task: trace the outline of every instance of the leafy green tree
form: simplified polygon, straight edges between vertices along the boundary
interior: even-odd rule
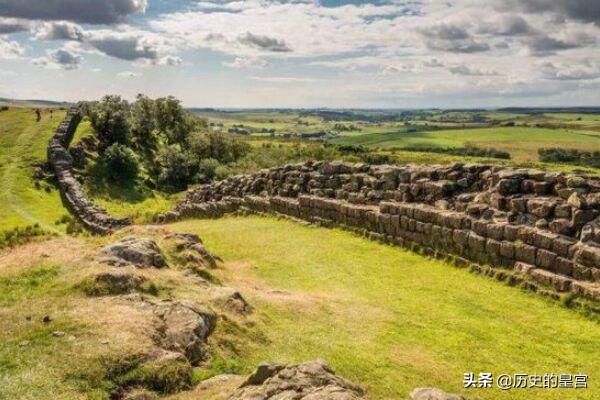
[[[124,144],[128,144],[130,140],[130,110],[128,102],[124,100],[119,96],[113,95],[107,95],[100,102],[92,103],[88,106],[88,116],[99,140],[99,151],[102,152],[115,143]]]
[[[159,146],[159,137],[156,131],[157,127],[156,114],[156,105],[155,101],[139,93],[135,101],[131,107],[131,125],[132,141],[135,149],[151,157]]]
[[[206,121],[200,119],[192,115],[184,110],[179,100],[171,96],[167,97],[161,98],[155,100],[155,106],[156,126],[161,135],[165,136],[169,144],[180,144],[184,143],[190,132],[200,129],[206,129],[207,125]]]
[[[189,150],[193,157],[197,158],[198,160],[210,158],[217,160],[222,164],[230,163],[235,161],[247,154],[250,150],[250,144],[235,137],[219,132],[194,132],[188,138]]]
[[[128,147],[118,143],[114,143],[106,149],[102,157],[107,178],[111,181],[116,182],[122,182],[134,180],[138,176],[139,170],[139,166],[138,159],[134,152]]]

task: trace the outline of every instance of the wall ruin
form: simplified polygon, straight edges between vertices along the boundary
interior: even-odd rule
[[[596,179],[535,170],[522,170],[488,165],[456,163],[448,166],[374,166],[336,162],[309,162],[266,170],[254,175],[236,176],[190,191],[175,210],[160,216],[163,223],[187,217],[215,217],[241,209],[257,212],[279,213],[306,220],[344,227],[397,245],[422,247],[426,254],[440,257],[451,254],[456,262],[466,264],[475,263],[511,269],[534,280],[558,293],[573,293],[593,301],[600,301],[600,181]]]
[[[66,116],[58,127],[47,148],[47,156],[48,162],[54,170],[63,202],[67,208],[81,223],[87,229],[96,234],[106,234],[130,224],[126,218],[116,218],[111,216],[101,207],[94,204],[86,195],[81,184],[73,174],[73,160],[68,150],[77,128],[83,117],[84,103],[78,103],[69,109]]]

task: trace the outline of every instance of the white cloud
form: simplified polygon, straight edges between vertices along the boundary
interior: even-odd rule
[[[269,64],[265,60],[260,58],[254,57],[235,57],[234,61],[228,62],[223,62],[223,65],[230,68],[239,69],[264,68]]]
[[[32,60],[33,64],[39,66],[54,69],[74,70],[79,68],[83,61],[83,57],[67,48],[60,48],[62,49],[48,50],[46,56]]]
[[[86,35],[83,30],[78,24],[62,21],[60,22],[42,23],[37,27],[37,31],[35,37],[39,40],[65,40],[82,41]]]
[[[18,58],[23,55],[25,51],[23,47],[16,41],[12,41],[4,40],[0,37],[0,59],[14,59]]]

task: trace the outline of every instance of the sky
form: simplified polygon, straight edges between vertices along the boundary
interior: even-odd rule
[[[356,108],[457,108],[521,106],[600,106],[600,0],[364,0],[206,0],[0,0],[0,97],[73,101],[98,99],[106,94],[117,94],[132,100],[138,92],[154,97],[174,95],[188,107],[301,108],[323,107]]]

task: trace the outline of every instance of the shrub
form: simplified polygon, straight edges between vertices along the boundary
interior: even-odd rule
[[[196,172],[194,165],[190,160],[189,154],[185,152],[178,145],[170,145],[160,150],[158,158],[160,167],[160,172],[158,178],[158,185],[162,190],[171,191],[176,191],[185,190],[187,186],[192,180]]]
[[[139,170],[139,166],[137,157],[133,151],[129,147],[115,143],[106,149],[103,155],[103,160],[106,176],[110,181],[121,182],[133,180],[138,176]]]
[[[544,162],[569,164],[596,168],[600,168],[600,152],[597,151],[593,152],[580,151],[575,149],[549,148],[544,149],[539,149],[538,153],[540,161]]]
[[[414,146],[410,147],[402,148],[403,151],[441,153],[459,156],[481,157],[503,159],[511,159],[510,153],[503,151],[490,148],[479,148],[474,146],[458,147],[444,147],[422,146]]]
[[[206,182],[210,181],[214,179],[216,175],[216,171],[221,165],[218,160],[211,158],[201,160],[198,164],[198,173],[196,179],[199,182]]]

